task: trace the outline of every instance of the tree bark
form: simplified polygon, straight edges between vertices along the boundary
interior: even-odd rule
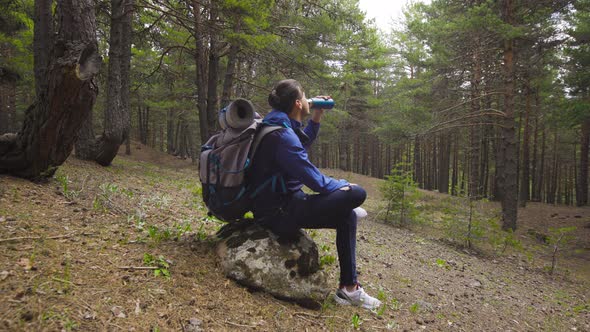
[[[195,84],[197,92],[197,107],[199,115],[199,124],[201,144],[203,144],[209,139],[209,133],[208,124],[210,120],[208,116],[207,109],[207,69],[208,65],[206,56],[205,35],[203,27],[202,13],[203,11],[200,0],[193,0],[192,4],[194,20],[195,44],[196,49],[195,53],[196,75]]]
[[[36,87],[36,93],[37,99],[43,93],[47,93],[49,80],[48,79],[48,74],[54,35],[52,8],[53,0],[35,0],[34,41],[33,39],[34,57],[34,67]]]
[[[124,29],[131,29],[131,23],[125,24],[125,20],[131,20],[126,15],[132,15],[132,11],[125,12],[127,0],[111,0],[111,22],[109,42],[109,62],[107,78],[107,95],[104,116],[103,134],[95,140],[89,141],[92,135],[81,133],[81,139],[76,143],[77,148],[88,152],[88,155],[77,154],[81,159],[94,160],[102,166],[108,166],[116,156],[120,147],[124,142],[129,132],[129,111],[128,106],[129,70],[125,67],[129,66],[130,56],[125,49],[124,35],[131,35],[130,31],[124,33]],[[123,103],[122,97],[127,98],[127,110]],[[84,126],[86,130],[92,127],[92,123]],[[124,96],[123,89],[128,90]],[[122,77],[127,74],[127,79]],[[124,82],[128,87],[123,87]],[[127,47],[131,46],[129,41]]]
[[[420,150],[421,140],[419,136],[416,136],[414,143],[414,179],[417,184],[420,188],[423,188],[423,183],[422,164],[420,154]]]
[[[518,187],[517,182],[517,161],[518,157],[515,139],[514,100],[514,56],[513,39],[506,39],[504,42],[504,114],[505,112],[504,125],[502,128],[502,145],[504,152],[504,168],[501,177],[503,178],[502,199],[501,203],[502,207],[502,228],[505,230],[511,229],[516,231],[517,225],[517,211],[518,207],[517,192]],[[505,23],[513,26],[513,0],[503,0],[503,4],[502,9]]]
[[[531,107],[531,89],[527,85],[526,90],[526,101],[525,112],[524,129],[522,143],[522,170],[519,200],[520,207],[525,207],[530,195],[530,149],[529,145],[530,137],[530,129],[529,122]]]
[[[449,174],[450,150],[450,141],[449,137],[445,135],[441,135],[439,141],[440,146],[439,151],[439,168],[438,185],[438,189],[440,193],[449,193]]]
[[[48,79],[45,91],[41,91],[35,103],[27,109],[22,129],[16,134],[8,134],[0,137],[0,173],[7,173],[26,178],[37,180],[53,176],[58,166],[62,164],[71,152],[81,125],[91,113],[98,91],[93,79],[99,71],[101,61],[97,46],[94,2],[89,0],[63,0],[58,3],[57,10],[58,34],[52,49],[47,75]]]
[[[126,116],[126,124],[124,130],[124,139],[126,143],[126,154],[131,155],[130,143],[131,121],[130,94],[130,82],[131,60],[132,36],[133,32],[132,28],[135,0],[122,0],[125,2],[122,23],[122,41],[121,64],[121,106],[123,114]]]
[[[218,82],[220,55],[220,48],[219,37],[216,31],[210,30],[209,49],[208,83],[207,84],[207,122],[208,137],[214,135],[218,127],[217,123],[218,99]],[[219,20],[218,5],[214,0],[210,4],[210,13],[209,22],[215,24]]]
[[[239,50],[239,46],[235,44],[231,44],[229,52],[227,62],[227,66],[223,85],[221,102],[221,106],[224,107],[229,104],[231,99],[232,89],[236,72],[236,67],[238,54]]]
[[[16,131],[16,93],[17,83],[20,77],[17,73],[5,68],[0,68],[0,135]],[[4,54],[10,56],[10,53],[0,50]]]
[[[577,184],[577,189],[576,202],[577,206],[583,206],[588,204],[588,164],[589,158],[588,158],[590,139],[590,118],[586,118],[583,123],[581,128],[580,147],[580,156],[578,172],[579,172]]]

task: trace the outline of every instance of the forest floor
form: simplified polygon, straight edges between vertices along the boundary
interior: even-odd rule
[[[334,170],[324,170],[328,174],[363,185],[370,194],[365,206],[370,215],[360,221],[358,232],[358,256],[359,278],[368,292],[381,298],[387,304],[377,313],[351,307],[338,307],[328,298],[320,311],[312,311],[259,292],[252,292],[225,278],[214,253],[214,234],[222,224],[207,217],[201,200],[197,169],[186,162],[135,144],[131,156],[120,155],[109,168],[70,158],[49,183],[39,184],[0,174],[0,330],[56,331],[89,331],[118,330],[141,331],[249,331],[387,330],[402,331],[442,330],[461,331],[590,331],[590,208],[578,208],[531,203],[519,213],[519,228],[512,244],[505,249],[490,235],[474,238],[473,249],[465,249],[449,240],[458,238],[450,226],[465,218],[470,203],[447,195],[423,192],[418,204],[422,223],[400,228],[379,220],[385,205],[378,190],[381,180]],[[552,275],[547,272],[551,263],[550,228],[568,227],[576,227],[558,253],[557,269]],[[498,203],[479,202],[474,205],[474,226],[482,227],[497,218]],[[323,256],[336,256],[333,230],[310,231]],[[337,262],[323,266],[337,286]]]

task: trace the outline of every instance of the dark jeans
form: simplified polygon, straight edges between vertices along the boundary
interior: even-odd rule
[[[289,237],[301,228],[317,229],[322,228],[336,229],[336,244],[340,266],[340,286],[357,284],[356,265],[356,244],[357,216],[352,210],[362,204],[366,198],[366,192],[361,186],[352,186],[348,191],[338,190],[328,194],[317,194],[309,195],[301,191],[294,193],[287,205],[282,215],[275,217],[263,223],[279,236]]]

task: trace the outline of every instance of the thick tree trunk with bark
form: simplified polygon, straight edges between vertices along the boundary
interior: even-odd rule
[[[18,74],[11,70],[0,67],[0,135],[16,131],[16,91],[17,83],[20,78]],[[4,50],[0,50],[0,53],[7,54]]]
[[[513,46],[514,42],[511,38],[504,41],[504,113],[505,111],[504,125],[501,130],[502,134],[503,164],[503,173],[500,175],[503,181],[502,196],[502,228],[506,230],[510,229],[515,230],[517,226],[517,217],[518,201],[517,192],[518,188],[517,181],[517,163],[518,159],[517,148],[515,140],[514,99],[514,51]],[[512,0],[503,0],[503,7],[502,9],[505,23],[512,25],[514,21],[512,17],[514,9]]]
[[[101,136],[96,140],[89,140],[92,135],[81,133],[81,139],[76,143],[77,150],[85,151],[89,154],[76,154],[80,159],[94,160],[102,166],[108,166],[116,156],[120,146],[124,143],[129,131],[128,126],[130,122],[128,105],[129,91],[129,74],[130,50],[125,49],[130,46],[130,41],[123,41],[124,36],[131,37],[131,31],[123,31],[131,28],[130,22],[125,22],[131,19],[132,10],[125,12],[127,0],[111,0],[111,22],[109,44],[109,66],[108,70],[106,106],[104,116],[104,130]],[[92,124],[84,126],[85,130],[91,128]],[[122,98],[127,98],[125,104]],[[127,86],[123,88],[123,82]],[[126,92],[122,93],[125,88]]]
[[[0,173],[7,173],[31,179],[40,179],[52,176],[59,165],[63,163],[71,152],[81,126],[92,110],[98,91],[93,79],[99,70],[101,61],[97,46],[94,2],[89,0],[63,0],[58,3],[57,10],[58,34],[52,49],[47,75],[47,83],[45,91],[41,91],[35,103],[27,109],[23,126],[19,133],[0,136]]]
[[[34,55],[34,67],[36,87],[36,96],[39,97],[42,93],[47,93],[48,85],[48,74],[54,35],[54,28],[52,12],[52,8],[53,0],[35,0],[34,41],[33,40]]]

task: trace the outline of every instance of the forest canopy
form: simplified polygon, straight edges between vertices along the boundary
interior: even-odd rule
[[[100,0],[94,2],[97,44],[103,64],[96,78],[99,93],[90,118],[79,135],[76,154],[108,165],[114,156],[105,157],[108,143],[120,144],[131,139],[176,156],[196,160],[200,144],[218,130],[216,112],[236,97],[249,98],[262,115],[270,111],[266,101],[271,86],[282,78],[298,79],[309,95],[332,95],[337,107],[327,113],[319,140],[311,153],[312,161],[321,167],[336,168],[382,178],[401,162],[421,188],[446,193],[501,200],[506,228],[514,228],[517,201],[523,206],[529,201],[584,205],[588,203],[588,145],[590,137],[590,23],[589,0],[499,0],[410,2],[404,9],[404,17],[388,31],[380,31],[359,7],[358,0],[215,0]],[[18,131],[25,118],[25,110],[38,99],[40,83],[35,77],[35,28],[40,16],[34,0],[1,0],[0,31],[0,134]],[[55,16],[60,10],[60,1],[36,1],[47,4]],[[103,133],[97,141],[93,132]]]

